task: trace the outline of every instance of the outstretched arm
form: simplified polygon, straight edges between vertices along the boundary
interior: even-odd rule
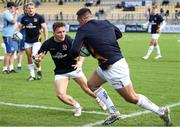
[[[75,65],[71,65],[75,68],[81,68],[84,60],[85,58],[81,56],[79,56],[78,59],[77,63]]]

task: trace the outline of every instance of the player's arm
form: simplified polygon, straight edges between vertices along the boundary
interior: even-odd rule
[[[160,33],[162,30],[166,25],[166,21],[163,21],[160,25]]]
[[[114,29],[114,30],[116,37],[117,40],[122,37],[122,33],[119,28],[114,25],[107,20],[106,20]]]
[[[75,68],[81,68],[83,63],[85,59],[84,57],[80,56],[76,59],[78,59],[76,65],[71,65]]]
[[[76,58],[78,57],[80,52],[80,48],[82,47],[85,34],[85,33],[80,31],[79,29],[76,34],[75,39],[74,39],[72,47],[70,51],[71,55],[71,57]]]
[[[42,23],[41,26],[43,29],[45,40],[49,39],[48,38],[48,31],[47,24],[46,23]]]
[[[147,29],[149,25],[150,22],[149,21],[142,24],[143,29],[144,28]]]
[[[19,23],[15,31],[19,32],[19,30],[20,32],[23,27],[23,24]]]
[[[34,60],[36,63],[37,63],[41,62],[44,57],[47,53],[48,49],[48,43],[46,42],[44,42],[40,48],[37,54],[35,55]]]

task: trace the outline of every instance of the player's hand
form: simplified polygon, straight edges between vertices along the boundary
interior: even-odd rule
[[[73,65],[71,66],[75,68],[73,69],[80,68],[81,68],[83,63],[82,61],[79,61],[75,64],[77,65]]]

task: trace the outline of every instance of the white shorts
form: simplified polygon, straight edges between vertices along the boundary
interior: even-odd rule
[[[55,75],[55,80],[65,79],[76,78],[82,77],[84,74],[82,71],[83,70],[79,68],[73,71],[68,73]]]
[[[128,65],[125,59],[123,58],[113,64],[108,70],[102,70],[99,66],[97,69],[97,71],[96,69],[98,75],[103,79],[111,84],[112,84],[112,85],[115,89],[119,89],[124,87],[130,84],[131,84],[131,82],[129,74],[129,70]]]
[[[153,39],[157,39],[155,40],[159,39],[160,34],[151,34],[151,38]]]
[[[42,44],[40,43],[42,42],[36,42],[34,43],[25,43],[25,49],[30,48],[32,48],[32,56],[35,56],[38,52]]]

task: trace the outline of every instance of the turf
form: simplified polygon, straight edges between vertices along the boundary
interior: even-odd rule
[[[143,60],[142,58],[145,54],[148,48],[149,34],[145,33],[124,33],[123,38],[119,40],[119,44],[124,55],[129,65],[132,80],[134,85],[134,89],[139,93],[144,94],[154,102],[161,106],[180,103],[180,53],[180,43],[177,42],[180,38],[179,34],[161,34],[159,41],[163,58],[158,60],[154,60],[155,51],[147,61]],[[43,75],[43,80],[30,82],[25,80],[29,75],[26,63],[26,56],[24,57],[22,70],[16,74],[5,75],[0,72],[0,102],[3,102],[17,104],[24,104],[63,108],[67,109],[71,109],[71,107],[64,104],[57,99],[55,95],[54,80],[53,70],[54,66],[49,54],[47,55],[42,63]],[[107,116],[103,115],[83,113],[81,117],[75,118],[72,114],[73,112],[46,109],[18,107],[0,104],[0,126],[80,126],[102,120]],[[112,126],[162,126],[163,123],[159,117],[153,113],[149,113],[135,117],[125,119],[112,124]],[[70,81],[68,91],[68,93],[80,102],[84,111],[90,111],[102,112],[93,99],[84,93],[74,81]],[[144,110],[135,105],[130,104],[124,101],[113,89],[109,84],[104,84],[104,87],[108,92],[114,103],[119,111],[124,114],[130,114],[135,112],[144,111]],[[87,57],[83,66],[84,72],[88,78],[97,66],[97,61],[91,57]],[[179,118],[180,114],[180,105],[171,109],[171,114],[173,122],[175,126],[180,126],[180,122]],[[0,49],[0,55],[4,55],[1,47]],[[0,61],[0,66],[2,69],[3,61]],[[74,37],[75,33],[67,33]],[[16,61],[14,66],[17,66]]]

